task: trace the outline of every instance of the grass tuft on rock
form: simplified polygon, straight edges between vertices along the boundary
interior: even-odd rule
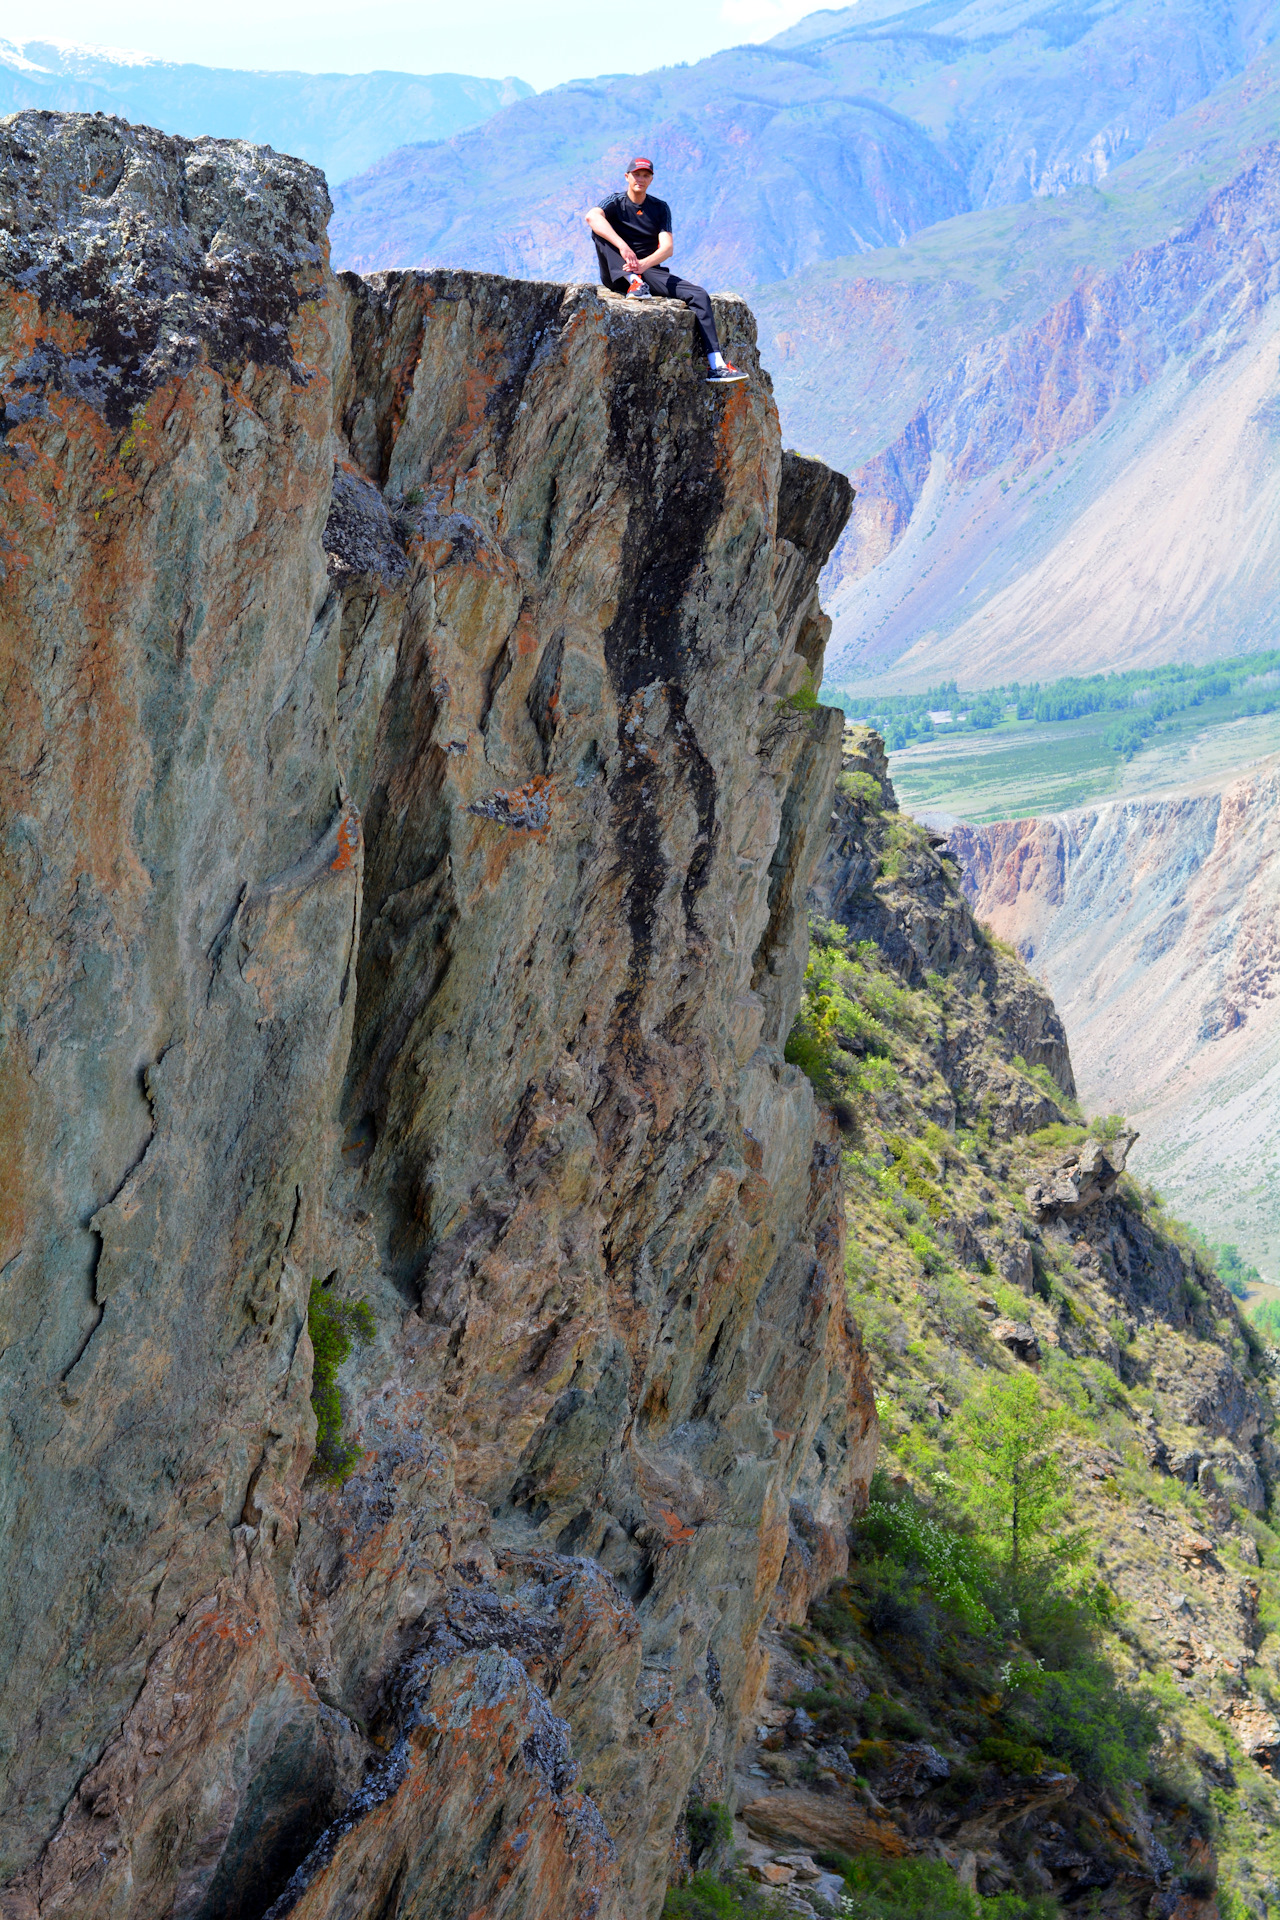
[[[311,1399],[317,1420],[316,1449],[311,1468],[320,1479],[339,1487],[353,1471],[362,1451],[355,1441],[344,1437],[342,1400],[337,1378],[338,1370],[349,1357],[357,1340],[363,1345],[371,1343],[376,1330],[373,1312],[365,1301],[336,1298],[317,1277],[311,1281],[308,1308],[308,1329],[314,1354]]]

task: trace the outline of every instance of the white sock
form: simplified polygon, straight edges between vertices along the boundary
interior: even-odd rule
[[[725,363],[724,356],[718,351],[708,353],[708,358],[709,364],[712,370],[718,370],[724,367]]]

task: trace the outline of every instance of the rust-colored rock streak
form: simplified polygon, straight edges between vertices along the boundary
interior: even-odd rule
[[[805,961],[804,907],[839,771],[840,718],[789,706],[827,639],[814,583],[850,508],[847,481],[782,449],[747,309],[723,300],[719,320],[752,383],[722,395],[703,384],[684,307],[448,271],[335,281],[326,267],[324,182],[310,168],[237,143],[180,141],[100,118],[26,113],[1,123],[5,758],[4,1073],[3,1351],[6,1380],[3,1916],[263,1916],[643,1916],[659,1909],[690,1784],[724,1792],[741,1721],[763,1685],[765,1617],[794,1617],[835,1570],[875,1452],[874,1403],[844,1293],[837,1141],[802,1076],[781,1061]],[[373,1306],[378,1332],[341,1375],[360,1466],[339,1492],[304,1480],[314,1438],[305,1302],[312,1274]]]

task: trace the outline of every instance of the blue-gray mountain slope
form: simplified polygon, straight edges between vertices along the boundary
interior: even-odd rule
[[[332,182],[355,174],[406,141],[439,140],[481,123],[496,110],[533,91],[519,79],[494,80],[456,74],[255,72],[170,63],[103,47],[82,47],[52,41],[0,42],[0,115],[31,107],[70,111],[100,111],[176,134],[248,139],[321,165]]]
[[[443,263],[542,276],[587,277],[593,265],[579,216],[639,146],[656,157],[659,189],[676,211],[679,262],[714,285],[775,283],[809,264],[890,245],[955,214],[1095,184],[1167,122],[1239,72],[1277,37],[1279,0],[1064,0],[1056,6],[1025,0],[933,0],[895,10],[872,0],[867,5],[814,15],[768,44],[732,49],[688,67],[573,83],[513,104],[476,131],[394,152],[339,192],[333,234],[336,260],[361,269]]]

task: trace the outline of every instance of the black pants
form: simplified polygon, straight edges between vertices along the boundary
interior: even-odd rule
[[[710,296],[704,288],[681,278],[664,264],[651,267],[640,276],[655,295],[682,301],[692,309],[704,348],[708,353],[719,352],[720,347]],[[618,251],[609,243],[594,236],[602,284],[618,292],[626,292],[629,273]]]

